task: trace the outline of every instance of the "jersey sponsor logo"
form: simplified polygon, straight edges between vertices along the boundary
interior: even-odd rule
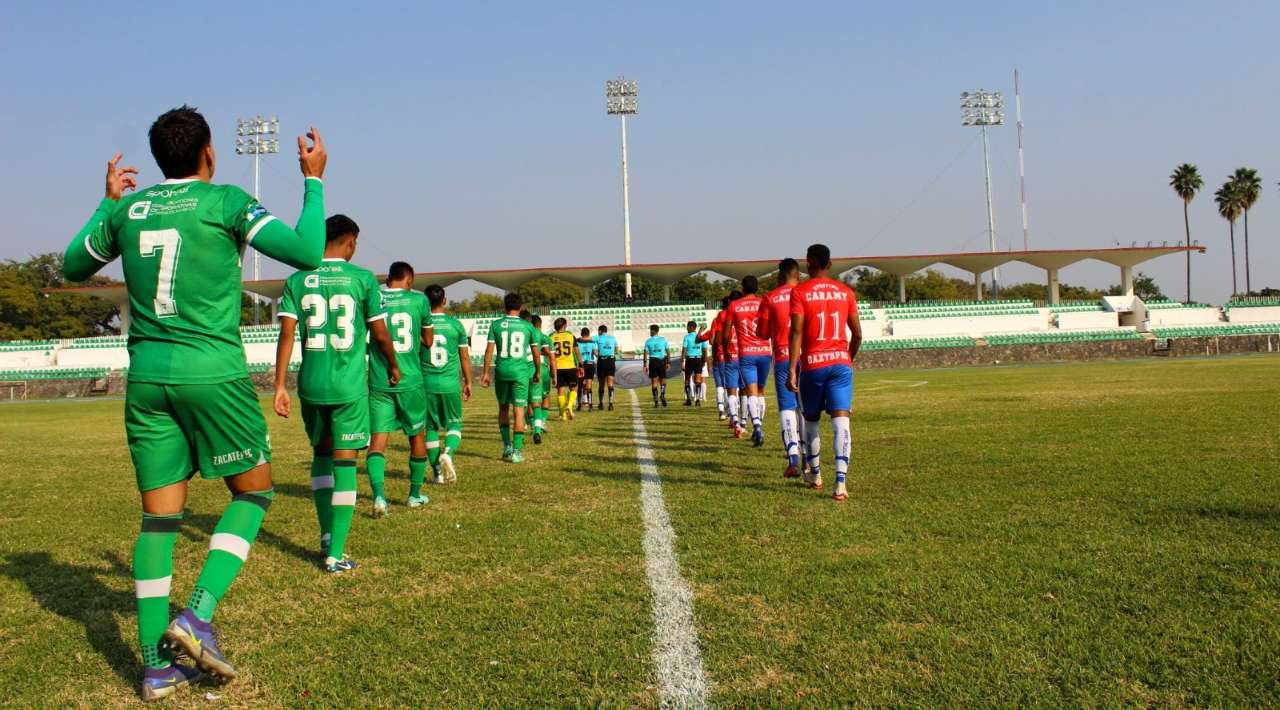
[[[193,185],[198,183],[192,182],[179,187],[171,188],[155,188],[148,190],[145,194],[146,197],[158,197],[167,198],[184,194],[190,190]]]
[[[242,450],[219,454],[216,454],[213,458],[213,462],[215,466],[220,466],[235,462],[253,458],[251,449],[244,449]]]
[[[305,288],[315,288],[319,286],[320,281],[319,274],[307,274],[303,280]]]
[[[842,301],[847,302],[849,299],[849,292],[842,290],[832,290],[815,288],[802,295],[806,302],[825,301]]]
[[[246,212],[245,219],[247,222],[251,222],[260,217],[268,214],[267,209],[257,202],[252,202],[249,206]]]
[[[812,367],[840,363],[848,363],[851,361],[848,351],[844,350],[828,351],[806,354],[805,357],[806,364]]]
[[[134,220],[145,220],[150,212],[152,202],[148,201],[141,201],[133,203],[128,211],[128,218]]]

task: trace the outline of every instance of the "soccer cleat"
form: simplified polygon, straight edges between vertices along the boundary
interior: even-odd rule
[[[725,413],[721,412],[720,412],[718,416],[720,421],[725,421],[729,418],[728,417]]]
[[[842,502],[846,501],[848,497],[845,482],[841,481],[836,483],[832,497],[837,502]]]
[[[809,480],[809,488],[816,490],[823,490],[823,483],[820,471],[815,469],[812,473]]]
[[[567,417],[567,421],[574,421],[575,417],[573,410],[568,410],[566,413]]]
[[[696,407],[700,407],[701,405],[701,401],[703,400],[695,400],[694,402],[694,406]]]
[[[355,570],[358,565],[352,558],[345,556],[340,560],[330,558],[326,561],[325,572],[332,574],[340,574],[344,572]]]
[[[745,428],[734,426],[733,437],[736,439],[742,439],[745,433]]]
[[[446,482],[443,473],[436,473],[433,478],[433,484],[438,485],[442,485]]]
[[[692,405],[692,400],[688,398],[685,399],[683,407],[684,406],[688,407]]]
[[[444,482],[456,482],[457,478],[457,471],[450,455],[446,452],[442,452],[439,458],[439,463],[441,471],[443,475]]]
[[[152,702],[168,697],[173,694],[179,689],[204,677],[203,673],[196,669],[175,663],[164,669],[145,668],[143,678],[140,687],[140,695],[143,702]]]
[[[664,408],[668,406],[667,400],[665,396],[660,397],[661,405]]]
[[[614,409],[614,402],[610,401],[608,405],[608,411],[613,411]]]
[[[763,446],[764,440],[763,432],[757,427],[753,429],[751,437],[752,442],[754,447],[758,448]]]
[[[514,451],[513,447],[508,445],[504,447],[502,455],[502,461],[506,462],[510,462]]]
[[[542,435],[538,432],[533,433],[533,443],[536,445],[542,445]]]
[[[799,477],[801,475],[797,470],[796,466],[792,465],[788,465],[788,466],[784,472],[783,477],[788,479],[793,478]]]
[[[515,464],[519,464],[524,462],[524,457],[522,451],[516,450],[518,451],[514,451],[511,459],[511,463]]]
[[[386,499],[381,497],[376,497],[373,504],[373,513],[375,517],[386,517],[388,514],[388,508]]]
[[[428,504],[429,500],[428,496],[424,495],[417,496],[410,496],[407,500],[406,507],[413,508],[421,507]]]
[[[212,625],[199,619],[190,608],[185,608],[164,632],[164,639],[171,649],[188,657],[200,671],[227,680],[235,678],[237,674],[235,669],[220,652],[216,634]]]

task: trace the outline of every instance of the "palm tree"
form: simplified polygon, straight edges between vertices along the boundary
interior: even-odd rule
[[[1240,205],[1243,211],[1245,262],[1246,280],[1246,294],[1251,291],[1249,244],[1248,213],[1250,208],[1254,205],[1261,195],[1262,189],[1262,180],[1256,170],[1247,168],[1238,168],[1231,177],[1232,181],[1236,183],[1240,201]]]
[[[1232,269],[1233,297],[1238,293],[1236,269],[1236,262],[1234,242],[1234,222],[1239,217],[1241,210],[1241,202],[1238,185],[1230,179],[1215,192],[1215,200],[1220,215],[1229,222],[1230,249],[1231,253]]]
[[[1191,243],[1189,229],[1188,209],[1197,192],[1203,187],[1203,181],[1196,165],[1185,163],[1176,167],[1170,178],[1170,185],[1176,193],[1184,202],[1184,226],[1186,234],[1186,244],[1188,248],[1186,252],[1186,302],[1191,303]]]

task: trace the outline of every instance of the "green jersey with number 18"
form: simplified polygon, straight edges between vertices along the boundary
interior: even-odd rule
[[[241,306],[240,274],[242,253],[259,229],[276,218],[239,187],[188,180],[168,180],[121,199],[100,227],[87,234],[83,244],[91,256],[104,263],[121,256],[129,300],[131,318],[128,341],[131,381],[162,384],[215,384],[248,376],[239,329]]]
[[[505,316],[492,322],[487,341],[495,344],[496,368],[497,378],[505,380],[531,379],[533,372],[533,365],[529,357],[530,349],[536,341],[535,329],[531,324],[515,316]]]
[[[339,258],[326,258],[316,270],[297,272],[288,278],[280,303],[278,317],[297,319],[302,346],[302,363],[298,379],[299,397],[313,404],[344,404],[368,395],[367,352],[367,323],[386,318],[380,286],[372,272]]]
[[[387,363],[378,347],[371,347],[369,354],[369,388],[374,391],[392,392],[419,389],[423,386],[423,376],[420,368],[421,330],[430,324],[430,307],[425,295],[416,291],[403,289],[383,288],[382,292],[385,309],[387,313],[387,327],[397,354],[397,360],[401,373],[401,381],[394,387],[388,385],[387,374]]]
[[[430,317],[433,328],[433,346],[421,350],[421,364],[427,393],[455,394],[461,391],[461,365],[459,347],[465,346],[469,347],[469,337],[462,323],[452,316],[442,313],[431,313]]]

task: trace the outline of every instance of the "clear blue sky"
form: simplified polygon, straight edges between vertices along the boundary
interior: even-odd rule
[[[1279,74],[1280,3],[1177,2],[1139,3],[562,3],[247,4],[8,3],[0,29],[0,146],[5,157],[0,200],[10,220],[0,240],[0,258],[62,249],[100,198],[103,162],[117,148],[142,168],[144,183],[161,179],[146,149],[145,130],[157,113],[186,101],[201,108],[214,126],[220,180],[252,187],[251,160],[233,155],[234,118],[259,112],[279,114],[287,142],[310,122],[320,127],[330,148],[327,205],[355,217],[363,229],[358,261],[381,271],[392,258],[407,258],[420,270],[621,262],[618,122],[604,116],[603,82],[621,73],[640,82],[641,113],[631,124],[632,221],[636,261],[778,257],[821,239],[842,255],[978,250],[986,245],[981,156],[975,130],[959,126],[958,93],[978,86],[1010,93],[1015,65],[1022,75],[1032,247],[1091,247],[1182,239],[1182,214],[1166,178],[1177,162],[1197,162],[1209,185],[1192,206],[1192,236],[1211,247],[1195,264],[1195,298],[1221,302],[1230,290],[1226,223],[1216,215],[1211,192],[1241,164],[1260,169],[1267,187],[1251,218],[1253,286],[1280,286],[1277,96],[1268,83]],[[1002,245],[1020,244],[1015,129],[994,128],[992,154],[997,230]],[[262,200],[286,220],[296,217],[301,190],[295,161],[286,152],[266,160]],[[1171,295],[1182,295],[1182,259],[1170,256],[1147,266]],[[1065,282],[1115,283],[1114,269],[1094,265],[1067,269]],[[1014,266],[1012,280],[1041,279],[1041,271]],[[265,275],[282,276],[286,268],[271,263]]]

